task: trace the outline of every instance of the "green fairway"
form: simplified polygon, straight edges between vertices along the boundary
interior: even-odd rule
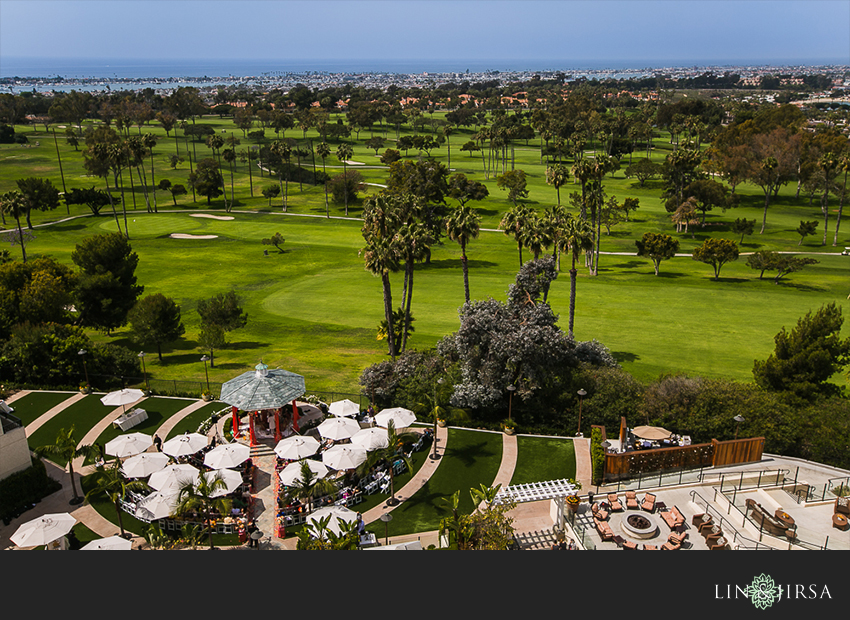
[[[225,213],[223,199],[193,202],[191,192],[174,205],[169,194],[157,191],[157,213],[148,213],[140,186],[124,193],[131,246],[140,258],[137,275],[147,294],[164,293],[180,304],[186,332],[182,339],[165,347],[162,362],[148,350],[146,371],[151,380],[186,381],[186,390],[198,391],[206,378],[199,345],[198,300],[234,289],[242,299],[249,320],[246,327],[228,334],[228,347],[214,352],[214,364],[208,368],[210,382],[223,382],[253,367],[259,361],[304,375],[308,391],[359,393],[358,377],[366,366],[386,359],[386,343],[375,338],[383,313],[382,283],[363,268],[360,200],[351,203],[347,220],[342,205],[331,204],[327,220],[322,187],[289,182],[286,214],[279,196],[269,205],[259,188],[278,182],[276,177],[249,175],[244,162],[235,165],[235,204],[231,213]],[[775,334],[807,312],[831,301],[847,304],[849,259],[838,254],[850,241],[846,223],[833,247],[834,217],[825,246],[820,231],[802,242],[795,230],[801,219],[822,221],[820,209],[789,184],[771,201],[765,234],[748,234],[740,245],[741,258],[724,266],[717,282],[710,267],[683,255],[663,262],[656,278],[649,260],[636,257],[634,241],[648,231],[669,233],[680,241],[680,252],[686,255],[710,236],[742,241],[729,227],[735,217],[761,221],[764,199],[760,188],[743,182],[735,188],[741,204],[736,209],[709,211],[702,225],[677,234],[661,201],[661,184],[650,179],[643,187],[623,174],[630,156],[624,156],[621,169],[603,179],[608,196],[639,198],[641,206],[625,221],[602,231],[599,275],[591,276],[579,260],[575,325],[577,340],[597,339],[610,348],[623,367],[643,381],[676,372],[749,381],[754,360],[771,353]],[[472,128],[460,128],[452,137],[451,168],[487,185],[490,197],[471,204],[481,218],[482,233],[468,246],[471,298],[503,300],[520,264],[515,240],[495,230],[511,204],[492,173],[485,179],[480,153],[472,157],[457,150],[475,134]],[[458,327],[458,309],[464,301],[459,245],[445,239],[433,248],[430,262],[417,264],[412,310],[415,321],[410,347],[427,348]],[[61,207],[53,212],[33,212],[33,223],[53,225],[35,230],[27,253],[52,255],[68,265],[75,244],[88,235],[119,230],[109,206],[95,218],[82,206]],[[17,178],[39,174],[62,184],[52,137],[37,126],[18,127],[36,146],[0,145],[0,191],[10,189]],[[505,169],[526,170],[529,195],[523,202],[541,212],[555,204],[556,190],[545,182],[546,163],[537,140],[515,142]],[[813,253],[821,262],[774,284],[769,272],[762,281],[746,264],[746,253],[760,250]],[[172,170],[166,158],[187,147],[154,123],[142,128],[160,138],[153,154],[157,177],[185,184],[189,170],[185,163]],[[59,140],[66,187],[102,186],[103,180],[86,176],[80,152]],[[563,257],[560,278],[554,283],[548,299],[565,328],[569,297],[569,257]],[[107,335],[91,330],[91,338],[137,349],[126,326]],[[376,165],[374,152],[364,146],[365,132],[360,141],[350,138],[355,161]],[[674,149],[665,131],[655,137],[652,160],[659,162]],[[387,167],[358,168],[368,183],[386,183]],[[235,131],[231,120],[210,116],[196,120],[219,131]],[[392,273],[393,305],[400,303],[403,273]],[[286,239],[282,252],[261,242],[279,232]],[[562,204],[581,187],[572,179],[560,189]],[[169,234],[214,235],[215,239],[173,239]],[[445,163],[449,151],[445,145],[432,151],[433,158]],[[325,163],[330,174],[342,171],[333,153]],[[211,154],[205,144],[189,144],[199,158]],[[200,211],[234,219],[225,220],[195,217]],[[124,221],[120,202],[116,207],[122,229]],[[361,196],[380,190],[370,185]],[[587,145],[591,157],[598,145]],[[405,159],[416,160],[415,148]],[[315,128],[305,138],[316,140]],[[82,217],[56,223],[69,215]]]
[[[444,500],[448,500],[455,491],[460,490],[459,509],[461,513],[470,513],[474,507],[469,492],[469,488],[479,488],[481,484],[490,486],[498,471],[502,456],[502,434],[451,428],[449,432],[446,452],[434,474],[421,489],[392,512],[393,519],[389,524],[389,536],[437,530],[441,519],[449,515],[450,511]],[[384,523],[376,521],[367,528],[381,538],[385,533]]]
[[[14,410],[14,415],[20,419],[24,426],[28,425],[46,412],[74,395],[74,393],[66,392],[44,392],[34,391],[19,399],[10,405]]]
[[[565,438],[517,436],[517,462],[511,481],[511,485],[575,478],[576,474],[575,449],[572,439]]]

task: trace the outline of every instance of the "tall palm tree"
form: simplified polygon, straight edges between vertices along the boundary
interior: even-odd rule
[[[0,213],[12,215],[16,219],[19,242],[21,247],[23,264],[27,262],[24,237],[20,218],[22,214],[26,213],[27,207],[24,195],[18,191],[4,193],[0,198]]]
[[[336,155],[343,166],[343,178],[347,185],[347,163],[353,155],[353,148],[347,144],[341,144],[336,151]],[[348,189],[346,184],[345,193],[345,215],[348,216]]]
[[[546,168],[546,182],[556,188],[557,196],[557,203],[560,207],[560,187],[566,184],[569,180],[569,171],[565,165],[561,164],[556,164]]]
[[[462,255],[462,263],[464,279],[465,302],[469,304],[470,296],[468,274],[468,261],[465,250],[468,243],[473,239],[478,238],[480,230],[480,218],[473,210],[468,204],[462,205],[453,211],[446,220],[446,225],[447,233],[450,239],[460,244]]]
[[[207,526],[210,550],[214,548],[213,541],[212,512],[214,510],[223,515],[229,514],[231,507],[231,501],[224,498],[214,496],[217,492],[227,487],[220,473],[211,479],[202,474],[197,481],[187,481],[180,489],[178,493],[176,513],[181,514],[191,511],[196,511],[203,513]]]
[[[847,190],[847,184],[848,174],[850,174],[850,156],[845,155],[840,158],[838,166],[838,171],[844,173],[843,185],[839,189],[839,202],[835,228],[835,232],[833,246],[837,246],[839,230],[843,209],[843,205]]]
[[[520,268],[523,264],[522,253],[523,242],[522,244],[523,232],[530,218],[533,216],[534,212],[532,208],[525,205],[516,205],[504,214],[499,226],[504,229],[504,235],[513,236],[517,242],[519,254]]]
[[[69,429],[61,428],[58,432],[55,443],[38,447],[33,450],[39,457],[46,457],[63,466],[67,463],[71,481],[73,496],[70,504],[78,504],[82,502],[82,498],[78,494],[74,477],[73,460],[81,456],[91,456],[96,454],[94,446],[87,445],[78,447],[74,435],[75,428],[73,424]]]
[[[398,433],[394,424],[391,419],[387,425],[388,447],[380,448],[367,453],[367,459],[357,470],[362,476],[381,462],[386,462],[389,469],[391,497],[387,503],[392,506],[398,503],[394,495],[394,461],[401,460],[412,473],[412,463],[403,453],[403,444],[415,442],[419,436],[415,433],[407,431]]]
[[[217,134],[213,134],[208,137],[205,144],[212,150],[218,162],[220,175],[222,166],[221,148],[224,146],[225,142],[224,138]],[[225,201],[226,212],[230,210],[227,203],[227,199],[226,188],[224,184],[224,178],[221,174],[222,181],[222,191]]]
[[[400,267],[400,253],[397,240],[393,238],[386,238],[374,236],[370,236],[367,240],[368,245],[364,250],[365,267],[371,274],[381,276],[383,291],[385,316],[387,323],[387,336],[390,355],[394,361],[397,353],[393,325],[393,312],[391,286],[389,276],[390,272],[397,271]]]
[[[291,157],[291,147],[286,142],[277,140],[270,147],[270,153],[275,157],[278,174],[279,184],[281,188],[281,193],[283,197],[283,210],[285,213],[287,209],[288,187],[289,173],[288,171],[289,161]],[[285,192],[282,179],[284,164],[287,168],[286,181],[286,189]]]
[[[402,306],[404,313],[404,322],[400,349],[403,353],[406,349],[406,344],[409,334],[413,331],[410,324],[412,320],[411,310],[413,290],[414,272],[414,265],[416,261],[424,261],[430,254],[430,247],[433,242],[433,237],[426,227],[419,222],[414,221],[402,227],[398,234],[398,240],[405,264],[405,279],[402,300]]]
[[[325,142],[322,142],[315,146],[315,153],[322,159],[323,172],[326,178],[327,178],[325,162],[326,159],[331,153],[329,145]],[[329,218],[329,206],[327,184],[325,182],[325,192],[326,214],[327,218]]]
[[[150,133],[148,133],[143,136],[143,143],[145,147],[150,155],[151,168],[152,182],[151,180],[153,199],[153,211],[157,213],[156,188],[154,162],[153,149],[157,144],[157,137]]]
[[[109,466],[98,466],[95,472],[92,476],[93,484],[84,496],[90,503],[93,497],[105,496],[112,502],[115,508],[122,538],[126,535],[123,525],[121,503],[129,491],[143,491],[147,489],[147,485],[141,481],[127,481],[120,471],[121,464],[119,459],[115,459]]]
[[[561,232],[559,242],[561,252],[570,252],[572,256],[572,262],[570,271],[571,285],[569,309],[569,338],[573,338],[577,273],[576,264],[577,258],[583,253],[592,251],[594,246],[594,235],[592,225],[585,220],[573,217],[568,217]]]
[[[535,260],[539,258],[543,250],[547,248],[552,244],[554,235],[550,228],[547,226],[547,222],[537,214],[533,213],[523,230],[522,237],[522,244],[533,252]]]

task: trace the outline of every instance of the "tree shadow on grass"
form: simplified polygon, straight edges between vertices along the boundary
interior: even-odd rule
[[[462,269],[460,257],[452,259],[445,259],[433,260],[416,267],[417,270],[450,269]],[[493,262],[480,260],[475,260],[468,257],[468,265],[470,269],[481,269],[489,267],[495,267],[497,264]]]
[[[672,272],[667,272],[660,270],[657,276],[658,278],[673,279],[683,277],[687,275],[687,274]]]
[[[491,449],[488,449],[488,442],[471,443],[461,448],[455,448],[449,447],[447,455],[450,458],[459,460],[464,466],[469,467],[474,465],[476,460],[488,457],[496,456],[497,453]]]
[[[624,269],[634,269],[642,267],[646,267],[648,265],[647,261],[633,260],[629,261],[610,265],[611,268]]]
[[[640,359],[640,355],[625,351],[612,351],[611,353],[617,362],[634,362]]]

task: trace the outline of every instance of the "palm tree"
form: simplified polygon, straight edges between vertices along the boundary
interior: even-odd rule
[[[535,260],[539,258],[543,250],[552,244],[554,237],[553,231],[547,226],[547,222],[534,212],[523,229],[522,236],[522,244],[533,252]]]
[[[153,190],[153,211],[157,213],[156,188],[154,162],[153,149],[157,143],[157,137],[150,133],[146,133],[143,138],[143,143],[145,147],[150,155],[151,165],[151,171],[152,179],[151,183]]]
[[[287,209],[288,185],[289,174],[288,169],[291,156],[291,147],[285,141],[274,141],[270,148],[270,152],[275,158],[277,162],[279,184],[281,188],[283,197],[283,210],[285,213]],[[286,190],[284,191],[282,178],[284,163],[287,167],[286,182]]]
[[[480,218],[472,209],[469,205],[462,205],[453,211],[446,221],[447,233],[450,239],[460,244],[462,255],[462,263],[464,279],[465,298],[465,302],[469,304],[470,298],[469,284],[468,277],[468,261],[465,250],[470,240],[478,238],[480,230]]]
[[[412,472],[412,463],[403,453],[402,449],[405,443],[411,443],[418,438],[417,434],[408,431],[400,433],[396,431],[394,423],[390,420],[387,426],[388,444],[387,448],[379,448],[368,453],[366,461],[358,468],[358,473],[364,475],[380,462],[386,461],[389,469],[391,497],[388,501],[388,505],[394,505],[398,503],[394,495],[394,462],[400,459],[406,466],[408,471]]]
[[[143,491],[147,489],[147,485],[141,481],[129,481],[125,479],[120,470],[121,464],[119,459],[115,459],[109,466],[98,466],[92,477],[93,485],[86,494],[85,498],[90,502],[95,496],[106,496],[114,504],[122,537],[126,537],[123,525],[121,503],[129,491]]]
[[[347,183],[347,163],[353,155],[353,150],[351,146],[347,144],[341,144],[336,151],[336,155],[343,166],[343,177]],[[345,193],[345,215],[348,216],[348,189],[346,186]]]
[[[221,149],[224,146],[225,142],[224,138],[217,134],[213,134],[208,137],[205,144],[212,150],[218,161],[219,169],[219,173],[221,174]],[[221,175],[222,180],[222,193],[224,197],[226,210],[229,212],[230,208],[228,207],[226,193],[226,188],[224,184],[224,177]]]
[[[839,161],[838,167],[838,171],[844,173],[843,185],[840,187],[838,211],[837,214],[833,246],[837,246],[839,230],[841,220],[844,200],[846,195],[848,174],[850,173],[850,156],[844,154]]]
[[[517,205],[510,209],[503,217],[500,223],[500,227],[504,229],[504,235],[513,235],[518,244],[520,267],[523,265],[522,255],[522,249],[523,245],[522,240],[525,228],[529,220],[534,213],[532,208],[524,205]]]
[[[389,273],[399,270],[400,254],[396,238],[385,238],[370,235],[367,239],[368,244],[364,251],[365,266],[368,271],[374,275],[379,275],[382,281],[385,315],[387,323],[387,336],[390,356],[395,360],[397,349],[396,351],[393,323],[393,313],[391,289]]]
[[[322,159],[323,171],[325,178],[327,178],[325,162],[326,159],[331,153],[329,145],[325,142],[322,142],[315,146],[315,153]],[[326,214],[327,218],[329,218],[329,205],[328,198],[327,183],[325,183],[325,192]]]
[[[210,550],[214,548],[213,541],[212,513],[215,509],[221,515],[229,514],[232,502],[222,497],[215,497],[216,493],[227,487],[221,475],[217,473],[214,477],[210,479],[201,473],[197,481],[188,481],[179,489],[177,503],[176,514],[183,514],[190,511],[196,511],[203,513],[207,526]]]
[[[24,236],[20,220],[21,215],[27,212],[26,200],[21,192],[15,191],[13,192],[7,192],[0,196],[0,211],[4,216],[8,213],[14,217],[17,223],[18,237],[22,252],[22,257],[23,263],[27,263],[27,258],[25,248]]]
[[[308,512],[312,512],[312,505],[315,498],[326,496],[336,492],[337,488],[333,481],[322,478],[318,478],[317,474],[311,470],[306,461],[301,461],[301,477],[295,480],[292,486],[287,489],[287,497],[297,499],[308,507]]]
[[[570,271],[571,283],[569,310],[569,339],[573,338],[577,273],[576,262],[579,255],[591,251],[594,246],[594,236],[591,224],[585,220],[572,217],[568,217],[564,224],[564,228],[560,235],[559,243],[561,252],[570,252],[572,256],[572,263]]]
[[[557,196],[557,203],[560,207],[560,187],[566,184],[569,180],[569,170],[562,164],[557,164],[546,168],[546,182],[556,188]]]
[[[70,504],[79,504],[84,500],[78,494],[74,477],[73,460],[81,456],[91,456],[96,454],[97,447],[87,445],[78,447],[77,442],[74,438],[74,424],[69,429],[61,428],[58,433],[54,443],[38,447],[34,451],[39,457],[47,457],[63,467],[67,463],[71,481],[73,496]]]
[[[404,352],[406,348],[406,343],[409,335],[413,330],[411,326],[412,318],[411,310],[413,290],[414,272],[414,262],[425,260],[430,254],[430,247],[433,242],[433,238],[425,226],[418,222],[413,222],[402,227],[398,234],[398,240],[405,264],[405,276],[402,303],[404,324],[402,334],[400,351]]]

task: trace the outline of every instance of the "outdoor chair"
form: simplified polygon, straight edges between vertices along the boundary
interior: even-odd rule
[[[656,496],[650,493],[646,493],[641,506],[642,509],[651,513],[654,511],[655,507],[656,500]]]
[[[640,507],[636,496],[636,491],[625,491],[626,503],[626,508],[631,510],[632,509],[636,510]]]
[[[835,502],[834,511],[835,514],[841,514],[845,515],[850,516],[850,496],[843,496],[841,497],[837,497]]]
[[[678,533],[672,532],[668,537],[668,542],[679,545],[682,545],[688,536],[688,532]]]
[[[679,550],[681,546],[680,544],[674,543],[673,543],[669,541],[662,544],[661,549],[662,550]]]
[[[672,531],[681,526],[684,526],[685,518],[675,505],[668,511],[659,514]]]
[[[603,521],[609,519],[609,513],[605,509],[601,508],[595,502],[592,506],[591,511],[594,517],[598,518]]]
[[[625,540],[623,544],[623,549],[626,550],[637,550],[638,548],[637,544],[631,541],[627,540]]]
[[[603,541],[614,540],[615,535],[613,531],[607,522],[599,520],[598,518],[594,518],[595,526],[600,536]]]
[[[728,542],[725,537],[721,537],[709,545],[709,550],[728,550]]]
[[[656,545],[652,545],[644,544],[644,550],[658,550],[658,548]]]
[[[712,518],[710,521],[705,521],[698,526],[698,532],[705,537],[711,532],[712,528],[717,527]]]
[[[607,495],[609,506],[611,511],[622,511],[623,507],[618,498],[617,493],[610,493]]]

